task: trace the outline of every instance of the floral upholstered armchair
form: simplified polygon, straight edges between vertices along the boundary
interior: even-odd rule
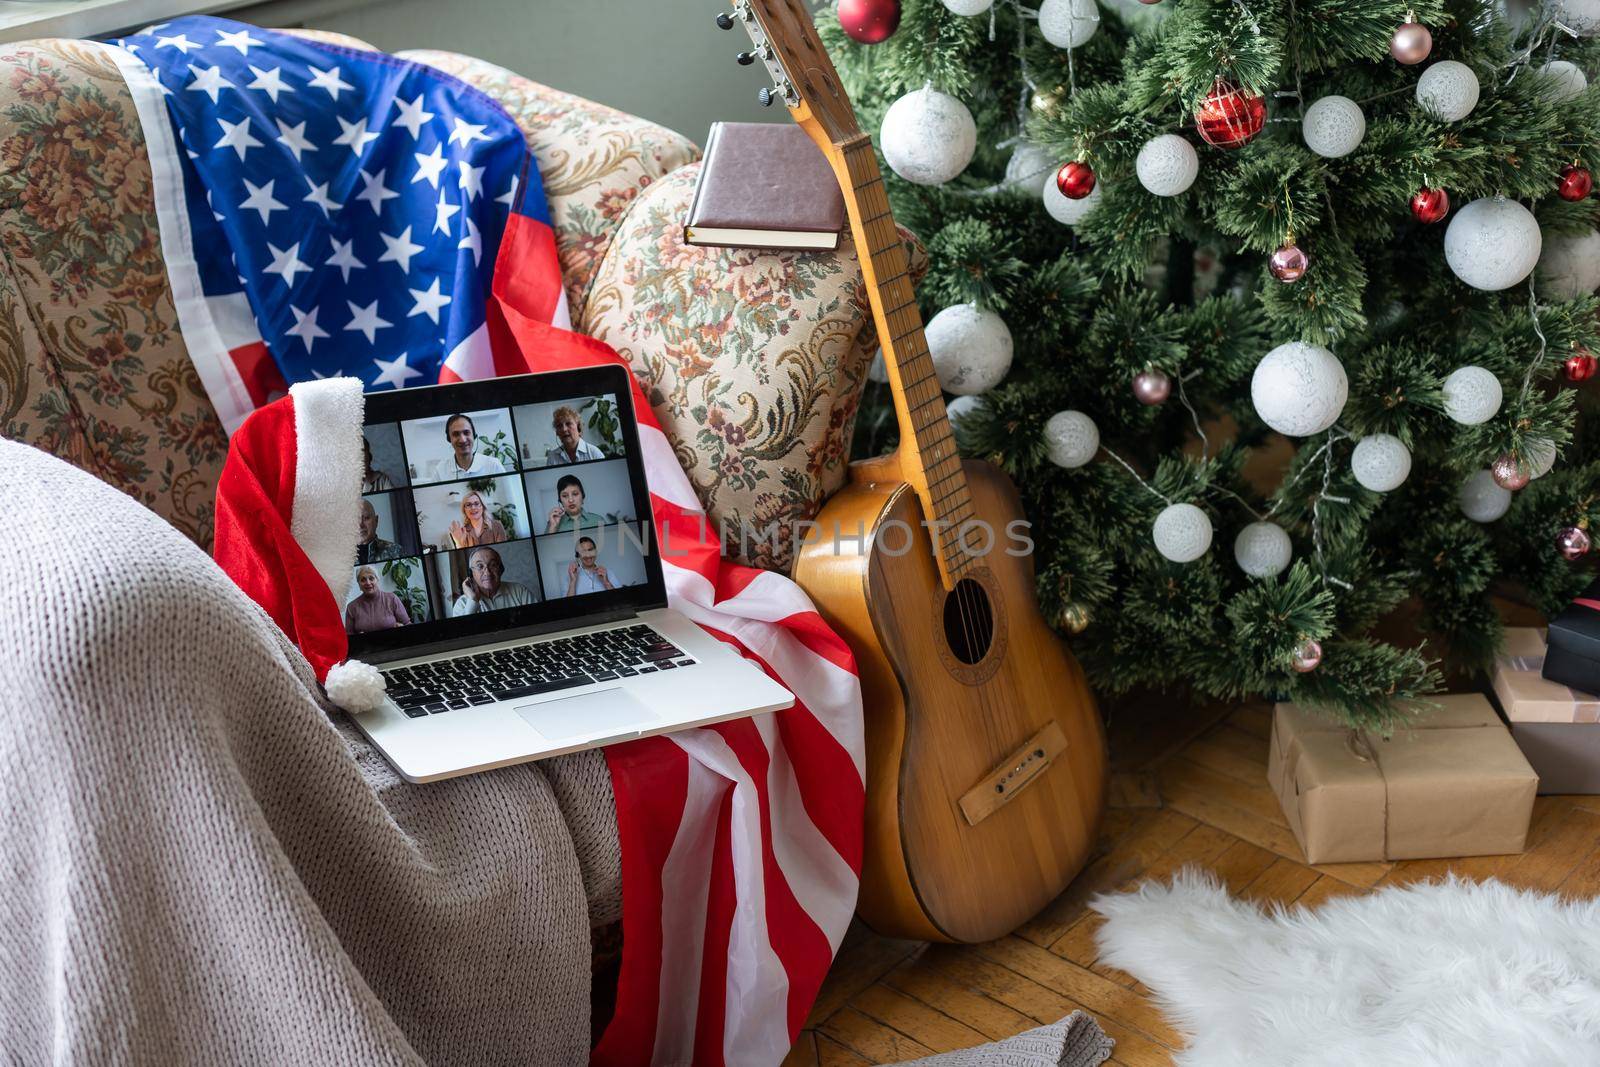
[[[454,75],[496,97],[523,129],[544,173],[574,327],[606,341],[628,358],[710,514],[722,524],[760,529],[810,516],[842,481],[858,401],[875,341],[856,257],[846,241],[838,254],[771,253],[685,247],[680,227],[698,174],[698,148],[674,131],[544,86],[479,60],[442,51],[400,53]],[[214,491],[227,439],[188,358],[162,262],[147,158],[132,100],[115,68],[99,50],[71,40],[43,40],[0,48],[0,432],[67,458],[137,498],[209,549]],[[751,540],[752,564],[787,570],[788,543]],[[359,48],[364,43],[333,35],[310,34]]]

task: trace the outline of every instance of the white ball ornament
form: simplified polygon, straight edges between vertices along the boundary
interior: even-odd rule
[[[1047,211],[1056,221],[1066,225],[1076,225],[1085,219],[1101,201],[1104,183],[1098,182],[1088,195],[1081,199],[1071,199],[1062,194],[1054,180],[1048,180],[1044,186],[1043,199]]]
[[[1561,23],[1581,36],[1589,37],[1600,34],[1600,0],[1556,0],[1553,6],[1557,18]]]
[[[906,94],[894,102],[885,114],[880,133],[880,148],[891,169],[903,179],[919,185],[940,185],[958,176],[970,163],[976,147],[977,133],[974,119],[964,103],[954,97],[929,86]]]
[[[1155,548],[1166,558],[1174,562],[1185,563],[1199,559],[1209,549],[1213,536],[1210,520],[1202,509],[1190,503],[1171,504],[1159,513],[1153,525],[1152,532]]]
[[[1346,96],[1331,95],[1320,98],[1306,109],[1302,122],[1302,136],[1307,146],[1318,155],[1328,158],[1340,158],[1355,150],[1363,139],[1366,127],[1366,120],[1360,106]]]
[[[1099,448],[1099,432],[1091,418],[1079,411],[1068,410],[1054,413],[1046,422],[1044,433],[1050,461],[1061,467],[1070,469],[1083,466],[1093,459]]]
[[[1338,420],[1348,397],[1348,380],[1343,367],[1331,351],[1320,346],[1294,341],[1277,346],[1263,357],[1252,376],[1251,396],[1254,409],[1269,427],[1288,436],[1304,437],[1326,430]]]
[[[1570,300],[1593,293],[1600,285],[1600,231],[1591,230],[1581,235],[1546,237],[1542,239],[1542,249],[1537,265],[1537,282],[1542,295],[1559,300]]]
[[[1483,523],[1495,521],[1504,515],[1509,508],[1512,500],[1512,492],[1499,486],[1494,480],[1492,472],[1486,469],[1473,473],[1461,485],[1458,492],[1458,503],[1463,513],[1472,521]]]
[[[986,392],[999,384],[1009,370],[1013,356],[1013,338],[1003,319],[996,313],[969,303],[956,305],[941,310],[925,326],[925,335],[939,383],[945,391],[961,395],[974,395]]]
[[[1351,457],[1352,472],[1358,483],[1368,490],[1376,492],[1388,492],[1399,487],[1408,477],[1412,462],[1411,454],[1402,441],[1393,435],[1378,433],[1365,436],[1356,444]]]
[[[1069,49],[1082,46],[1095,34],[1099,25],[1099,14],[1094,0],[1043,0],[1038,9],[1038,17],[1041,33],[1049,43],[1059,48]]]
[[[1588,80],[1584,72],[1577,65],[1565,60],[1552,60],[1539,69],[1550,81],[1550,93],[1553,100],[1559,103],[1568,101],[1576,97],[1588,88]]]
[[[1024,143],[1017,146],[1007,164],[1003,183],[1009,188],[1022,189],[1041,196],[1046,186],[1055,186],[1054,176],[1059,167],[1059,163],[1052,152],[1038,145]]]
[[[1460,280],[1472,287],[1487,291],[1500,291],[1522,282],[1537,264],[1542,248],[1541,231],[1532,213],[1518,202],[1499,197],[1477,199],[1459,209],[1449,223],[1445,234],[1444,249],[1447,264]]]
[[[1434,118],[1448,122],[1458,121],[1469,115],[1479,100],[1480,88],[1478,78],[1469,66],[1454,60],[1444,60],[1432,64],[1421,74],[1416,87],[1416,98],[1420,106]]]
[[[1289,565],[1292,555],[1292,545],[1289,535],[1278,525],[1265,521],[1258,521],[1245,526],[1236,537],[1233,548],[1236,562],[1245,573],[1256,578],[1270,577],[1279,574]]]
[[[992,7],[994,0],[942,0],[943,5],[954,14],[962,16],[975,16],[985,13]]]
[[[1557,451],[1553,441],[1547,438],[1530,438],[1524,442],[1522,458],[1529,468],[1530,479],[1537,479],[1548,473],[1552,469],[1557,456]]]
[[[1476,425],[1488,421],[1500,408],[1503,396],[1501,384],[1492,372],[1477,366],[1464,366],[1452,371],[1445,379],[1442,389],[1446,414],[1455,422],[1465,425]]]
[[[1169,197],[1178,195],[1188,190],[1197,178],[1199,162],[1196,150],[1188,140],[1176,134],[1162,134],[1145,143],[1136,157],[1136,172],[1139,180],[1145,189],[1156,196]]]

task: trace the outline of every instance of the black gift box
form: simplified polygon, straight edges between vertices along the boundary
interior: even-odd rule
[[[1600,580],[1596,580],[1555,619],[1549,624],[1548,645],[1542,672],[1545,678],[1587,693],[1600,695]]]

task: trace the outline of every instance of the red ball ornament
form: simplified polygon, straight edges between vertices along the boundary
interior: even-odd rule
[[[1090,195],[1096,185],[1096,175],[1089,165],[1081,161],[1074,161],[1063,165],[1058,171],[1056,178],[1059,191],[1068,199],[1081,200]]]
[[[1198,133],[1210,145],[1224,149],[1234,149],[1247,143],[1263,130],[1267,109],[1263,97],[1246,91],[1228,79],[1218,78],[1194,115]]]
[[[1273,277],[1282,283],[1292,283],[1300,279],[1306,272],[1309,262],[1307,254],[1295,244],[1293,238],[1289,239],[1269,257],[1268,268]]]
[[[1567,165],[1562,168],[1556,187],[1557,194],[1563,199],[1572,202],[1582,201],[1590,195],[1593,187],[1593,178],[1589,170],[1573,165]]]
[[[1433,224],[1444,218],[1450,210],[1450,202],[1448,194],[1445,189],[1423,187],[1411,198],[1410,205],[1411,212],[1416,220],[1424,224]]]
[[[1563,528],[1558,534],[1557,541],[1558,552],[1568,561],[1575,561],[1587,554],[1591,547],[1591,539],[1586,531],[1576,526]]]
[[[1595,356],[1585,348],[1577,346],[1573,354],[1565,360],[1563,368],[1565,376],[1569,382],[1580,383],[1588,380],[1595,375],[1597,368],[1597,361]]]
[[[837,13],[839,21],[845,33],[855,41],[865,44],[877,44],[887,39],[897,30],[901,16],[901,0],[839,0]]]

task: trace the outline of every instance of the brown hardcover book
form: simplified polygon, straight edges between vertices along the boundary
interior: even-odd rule
[[[795,124],[722,122],[712,125],[702,169],[684,228],[685,242],[692,245],[804,250],[832,250],[837,248],[846,216],[842,194],[827,160],[803,130]]]

